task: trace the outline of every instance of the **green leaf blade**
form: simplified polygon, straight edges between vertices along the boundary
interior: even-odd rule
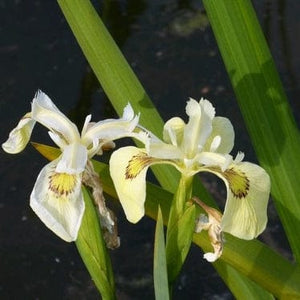
[[[166,250],[167,264],[169,283],[173,284],[178,275],[189,251],[192,240],[193,233],[195,225],[195,206],[191,205],[190,207],[186,209],[182,216],[178,219],[176,224],[173,224],[173,228],[168,229],[167,241]]]
[[[96,286],[100,292],[103,299],[116,299],[115,293],[114,276],[113,278],[112,268],[109,255],[108,255],[106,246],[102,234],[99,223],[99,219],[92,201],[86,189],[83,187],[83,191],[85,203],[85,212],[84,214],[76,243],[77,248]]]
[[[166,300],[170,299],[169,294],[169,289],[167,269],[164,234],[163,223],[162,213],[159,207],[158,211],[156,227],[155,233],[154,254],[153,275],[154,279],[155,299],[158,300]]]
[[[287,234],[295,259],[300,260],[300,242],[295,232],[300,232],[300,204],[299,200],[300,188],[300,173],[294,170],[300,168],[300,140],[299,131],[294,120],[271,55],[250,1],[246,0],[230,1],[203,0],[207,12],[228,73],[230,77],[240,107],[258,158],[262,166],[268,171],[272,183],[271,190],[275,205]]]
[[[85,14],[86,9],[82,6],[89,6],[88,10],[93,9],[89,1],[69,0],[59,0],[58,2],[75,36],[103,87],[106,86],[105,91],[120,116],[124,107],[129,100],[136,112],[141,112],[141,123],[155,134],[160,136],[162,131],[163,123],[150,101],[147,100],[146,92],[140,89],[141,85],[136,82],[131,82],[127,80],[137,81],[136,77],[131,75],[127,77],[128,65],[125,61],[123,56],[121,57],[109,39],[106,40],[104,46],[99,42],[94,43],[94,36],[90,31],[94,32],[98,35],[106,37],[107,35],[106,30],[102,23],[100,23],[95,19],[99,18],[96,13]],[[175,191],[179,176],[173,168],[155,168],[154,172],[163,187],[169,191]],[[225,267],[220,262],[216,267],[225,281],[227,277],[238,276],[238,273],[230,266]],[[147,214],[155,218],[157,213],[156,206],[156,202],[152,203],[147,200],[146,205]],[[205,195],[205,199],[209,201],[212,199],[201,186],[198,181],[194,189],[197,195]],[[107,53],[107,47],[114,55],[118,55],[118,65],[117,70],[112,58],[103,54]],[[108,178],[109,183],[105,186],[106,192],[116,196],[111,182]],[[101,69],[105,64],[107,68],[113,68],[112,77],[108,70],[105,72],[99,72],[95,69]],[[247,263],[243,273],[247,274],[251,268]],[[256,294],[261,296],[261,289],[257,286]],[[163,214],[168,214],[168,206],[163,210]],[[161,205],[167,205],[162,197]],[[250,259],[251,255],[244,258],[246,261]],[[102,52],[103,49],[103,53],[98,57],[97,52]],[[255,278],[255,274],[251,274],[251,278]],[[241,297],[243,294],[239,288]],[[109,42],[112,45],[106,46]],[[249,279],[245,279],[246,284]],[[117,89],[120,93],[115,92]],[[205,243],[205,239],[201,243]],[[105,174],[108,174],[106,169]],[[128,78],[123,79],[124,76]]]

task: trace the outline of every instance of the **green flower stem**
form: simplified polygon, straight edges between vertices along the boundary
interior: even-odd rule
[[[180,179],[178,187],[175,194],[174,195],[173,201],[170,210],[170,214],[168,222],[168,228],[171,228],[170,229],[177,224],[177,220],[182,216],[185,210],[186,206],[186,202],[191,199],[192,195],[192,189],[193,177],[188,177],[182,174],[181,178]],[[167,235],[168,237],[168,232]]]
[[[168,275],[169,285],[172,285],[179,273],[184,262],[191,245],[195,224],[195,206],[187,204],[187,201],[191,198],[192,190],[193,177],[187,177],[182,174],[178,188],[174,196],[170,210],[166,241],[166,255]]]
[[[99,223],[99,219],[94,205],[87,190],[83,186],[83,192],[85,204],[85,211],[76,243],[77,248],[93,280],[103,299],[108,300],[116,299],[114,278],[110,259]]]

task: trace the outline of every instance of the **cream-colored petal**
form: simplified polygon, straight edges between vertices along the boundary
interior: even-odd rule
[[[54,104],[51,100],[44,92],[38,91],[35,96],[32,103],[32,118],[46,127],[51,131],[56,132],[54,133],[59,134],[62,139],[65,139],[66,143],[71,143],[80,139],[80,136],[77,128],[75,124],[70,121]]]
[[[215,112],[214,108],[211,103],[207,100],[201,99],[199,103],[193,99],[189,100],[186,107],[186,112],[189,117],[189,121],[185,127],[184,132],[183,147],[188,158],[194,157],[198,152],[202,150],[205,145],[207,139],[210,135],[212,130],[212,120],[214,116]]]
[[[109,162],[110,168],[110,173],[120,201],[128,220],[133,223],[137,223],[144,215],[144,205],[146,194],[146,173],[151,162],[143,149],[129,146],[121,148],[112,154]]]
[[[68,145],[63,149],[62,156],[61,156],[56,168],[56,172],[63,173],[74,174],[78,174],[84,171],[87,161],[87,151],[86,147],[79,143],[73,143],[69,145]]]
[[[85,135],[88,128],[94,125],[95,124],[90,122],[92,117],[91,113],[90,115],[86,116],[84,124],[81,132],[81,136],[84,136]]]
[[[119,119],[108,119],[98,122],[87,128],[85,133],[83,137],[83,141],[86,146],[92,143],[96,140],[106,140],[106,141],[119,139],[120,138],[130,136],[134,136],[133,131],[138,124],[139,119],[139,115],[134,116],[134,112],[129,104],[124,108],[123,117]]]
[[[58,160],[54,160],[45,166],[40,173],[38,177],[30,197],[30,206],[46,226],[62,239],[68,242],[75,241],[77,237],[85,207],[83,197],[81,190],[81,176],[76,174],[72,175],[63,173],[56,173],[55,171]]]
[[[134,111],[131,105],[130,104],[129,102],[124,109],[123,112],[122,118],[123,120],[127,120],[129,121],[133,119],[134,119]]]
[[[234,130],[232,125],[229,119],[222,117],[215,117],[212,121],[212,131],[205,144],[203,151],[211,151],[224,154],[230,153],[234,145]],[[217,147],[216,149],[211,149],[213,145],[214,138],[218,136],[220,138],[220,142]]]
[[[224,180],[227,188],[227,199],[221,225],[222,230],[242,239],[250,240],[256,237],[265,229],[267,222],[267,207],[270,190],[270,180],[268,174],[260,166],[247,162],[243,162],[236,164],[231,164],[227,170],[223,173],[220,169],[212,168],[210,171],[214,173]]]
[[[186,124],[185,123],[182,119],[178,117],[174,117],[167,121],[164,126],[163,133],[163,139],[165,142],[179,147],[181,144],[183,139],[184,129]]]
[[[31,117],[31,113],[27,113],[19,122],[17,126],[10,132],[9,137],[6,142],[2,144],[2,147],[4,151],[11,154],[15,154],[21,152],[26,146],[29,141],[35,122]]]
[[[201,165],[208,166],[206,167],[211,167],[215,166],[216,167],[220,167],[222,171],[225,171],[227,168],[232,162],[232,156],[228,154],[222,154],[210,152],[201,152],[196,156],[195,161],[196,161]]]
[[[174,146],[170,144],[166,144],[166,143],[161,142],[159,143],[150,143],[149,148],[149,153],[148,151],[149,156],[150,156],[162,159],[182,159],[184,158],[184,154],[179,147]]]

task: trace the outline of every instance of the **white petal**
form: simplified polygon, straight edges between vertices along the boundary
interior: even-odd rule
[[[48,133],[50,137],[57,146],[61,149],[62,149],[67,146],[67,142],[61,135],[54,132],[48,131]]]
[[[243,160],[245,155],[244,154],[244,153],[239,151],[236,156],[234,160],[234,164],[238,164],[239,163],[243,161],[241,160]]]
[[[227,168],[232,162],[232,156],[228,154],[222,154],[210,152],[200,152],[195,159],[196,160],[197,160],[200,165],[203,165],[209,167],[215,166],[216,167],[220,167],[222,171],[225,171]]]
[[[78,174],[84,171],[87,161],[87,151],[86,147],[81,144],[77,143],[73,143],[64,147],[62,155],[58,163],[56,168],[56,172],[72,174]]]
[[[91,113],[90,115],[86,116],[84,124],[82,129],[81,136],[84,136],[88,128],[94,124],[91,124],[90,122],[92,117]]]
[[[184,158],[184,154],[182,153],[181,149],[175,146],[161,142],[162,143],[150,143],[149,148],[149,156],[162,159],[182,159]]]
[[[13,154],[21,152],[26,146],[29,141],[33,128],[35,124],[35,121],[31,119],[31,114],[27,113],[19,122],[17,126],[10,132],[8,140],[4,143],[2,145],[3,150],[8,153]]]
[[[218,253],[217,253],[207,252],[209,253],[205,253],[203,256],[203,258],[207,260],[209,262],[214,262],[219,258]]]
[[[144,205],[146,194],[146,174],[149,164],[143,162],[143,157],[146,157],[146,153],[141,149],[134,147],[124,147],[112,153],[110,161],[110,173],[117,192],[118,196],[127,218],[129,222],[136,223],[144,216]]]
[[[270,190],[270,179],[266,171],[257,165],[246,162],[237,164],[234,168],[239,172],[243,172],[249,181],[249,189],[247,195],[244,197],[240,198],[233,194],[232,189],[232,185],[230,185],[230,181],[228,181],[228,195],[221,225],[223,231],[229,232],[231,234],[243,239],[252,239],[258,236],[265,229],[267,222],[267,207]]]
[[[107,119],[96,123],[92,126],[88,127],[83,137],[83,141],[86,146],[90,145],[95,141],[101,140],[110,141],[118,139],[124,137],[134,136],[133,131],[137,125],[139,120],[139,116],[135,116],[131,111],[131,107],[127,106],[126,107],[122,118],[118,119]]]
[[[131,120],[134,118],[134,112],[129,102],[124,109],[123,112],[123,114],[122,119],[130,121]]]
[[[209,151],[212,152],[216,152],[216,151],[220,145],[221,141],[221,137],[218,135],[214,137],[210,146],[210,147]]]
[[[211,102],[206,99],[202,98],[201,99],[199,102],[199,106],[200,104],[201,108],[208,117],[208,118],[212,120],[215,116],[215,109],[211,103]]]
[[[68,144],[69,143],[74,142],[80,138],[79,133],[75,124],[73,123],[58,109],[47,95],[40,91],[38,91],[35,96],[32,103],[32,118],[46,127],[51,131],[61,135],[61,138],[64,138]]]
[[[224,180],[227,188],[227,199],[221,225],[222,230],[242,239],[250,240],[256,237],[265,229],[267,221],[267,207],[270,190],[270,180],[268,174],[260,166],[247,162],[243,162],[230,165],[228,169],[224,172],[218,171],[215,169],[211,169],[211,171]]]
[[[163,138],[166,143],[170,143],[175,146],[180,146],[182,142],[185,124],[185,123],[182,119],[178,117],[174,117],[167,121],[164,126],[163,134]]]
[[[38,177],[32,192],[30,199],[30,206],[46,226],[62,239],[68,242],[75,241],[77,237],[84,211],[85,206],[81,189],[81,179],[80,175],[74,175],[55,173],[55,171],[57,160],[51,162],[43,168]]]
[[[204,148],[203,151],[212,151],[225,154],[230,153],[234,145],[234,130],[232,125],[229,119],[222,117],[215,117],[212,121],[212,131],[208,139],[207,140]],[[216,136],[220,137],[220,142],[217,148],[213,150],[211,149],[213,145],[212,145],[214,140]]]
[[[210,135],[212,130],[212,120],[214,116],[214,108],[208,100],[201,100],[199,104],[198,102],[192,99],[187,103],[186,110],[189,117],[189,123],[185,126],[184,135],[184,140],[183,142],[186,155],[190,158],[194,157],[199,151],[202,151],[207,139]]]

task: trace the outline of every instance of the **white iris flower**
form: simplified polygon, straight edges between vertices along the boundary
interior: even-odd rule
[[[226,117],[215,117],[215,109],[208,100],[202,99],[198,102],[191,98],[186,105],[186,112],[190,120],[186,124],[181,118],[175,117],[166,122],[163,133],[164,142],[149,134],[149,140],[144,150],[132,146],[121,148],[113,153],[110,160],[110,172],[120,200],[128,220],[136,224],[144,214],[144,204],[146,193],[146,173],[149,166],[153,164],[171,164],[185,176],[189,177],[199,172],[211,172],[221,178],[225,183],[227,190],[227,199],[221,223],[221,230],[244,239],[251,239],[257,236],[265,229],[267,221],[267,205],[270,189],[270,180],[266,171],[254,163],[242,162],[244,156],[241,152],[234,158],[229,154],[234,144],[234,132],[232,124]]]
[[[54,104],[47,95],[40,91],[38,91],[33,99],[31,112],[27,113],[20,121],[15,129],[10,132],[8,140],[2,144],[2,148],[9,153],[18,153],[22,151],[29,141],[34,126],[36,122],[41,124],[48,128],[50,137],[61,150],[61,155],[56,159],[45,166],[39,174],[30,197],[30,205],[35,212],[48,228],[65,241],[72,241],[76,240],[85,208],[81,187],[82,179],[88,160],[97,154],[102,154],[102,147],[109,145],[113,145],[113,140],[126,136],[135,136],[133,131],[138,123],[139,116],[135,116],[131,106],[129,104],[125,107],[122,118],[118,119],[109,119],[94,123],[90,122],[91,115],[87,116],[82,130],[80,134],[75,124],[70,121]]]

